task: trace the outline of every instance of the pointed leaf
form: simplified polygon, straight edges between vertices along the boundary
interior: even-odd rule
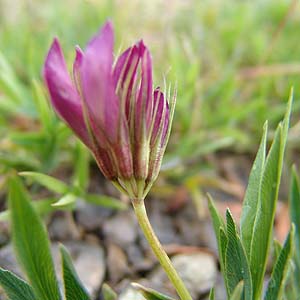
[[[210,195],[208,195],[208,205],[213,224],[218,246],[219,258],[220,260],[221,270],[224,271],[224,267],[225,249],[227,242],[227,240],[224,240],[224,235],[222,237],[219,235],[224,234],[225,234],[225,238],[226,238],[225,229],[225,225],[224,221],[220,215],[219,214],[216,208]],[[223,230],[222,234],[220,231],[221,228]],[[225,242],[225,246],[224,243],[222,245],[222,241]]]
[[[9,205],[11,212],[11,220],[13,240],[17,257],[30,282],[36,296],[40,300],[60,300],[61,298],[55,273],[52,258],[50,252],[50,246],[46,231],[39,217],[30,202],[29,196],[28,196],[19,179],[11,177],[9,187]]]
[[[60,250],[62,259],[63,275],[64,287],[66,300],[89,300],[91,299],[88,293],[81,282],[78,276],[74,267],[70,256],[68,252],[64,246],[61,246]]]
[[[102,291],[103,300],[117,300],[118,296],[117,295],[108,284],[104,283],[102,286],[101,293]]]
[[[30,178],[52,191],[60,194],[64,194],[68,192],[69,191],[69,187],[63,182],[51,176],[46,175],[42,173],[34,172],[20,172],[19,175],[24,176],[28,178]]]
[[[232,217],[228,209],[226,213],[227,225],[227,231],[228,241],[226,250],[225,269],[225,275],[227,279],[228,288],[230,296],[232,296],[235,289],[238,284],[242,281],[244,282],[244,300],[252,300],[252,284],[249,264],[247,258],[246,254],[240,239],[236,231],[236,226]]]
[[[103,195],[91,194],[87,194],[83,196],[83,197],[85,201],[90,203],[92,204],[99,205],[105,207],[122,210],[126,209],[128,206],[124,203],[117,199],[107,196]]]
[[[71,206],[76,202],[77,198],[78,197],[73,194],[69,194],[71,193],[67,194],[62,197],[56,202],[52,204],[53,207],[62,208],[70,207]]]
[[[274,239],[273,242],[273,255],[272,260],[275,261],[277,260],[282,249],[282,247],[279,241],[278,241]]]
[[[256,214],[255,218],[253,235],[251,243],[250,256],[250,267],[252,276],[254,296],[254,299],[259,299],[261,295],[268,254],[270,246],[275,212],[281,176],[284,153],[287,137],[292,101],[292,92],[291,92],[285,117],[282,124],[279,124],[270,150],[266,160],[259,196],[259,209]]]
[[[230,300],[240,300],[244,298],[242,298],[243,294],[244,286],[244,282],[242,281],[240,282],[239,282],[237,286],[235,288],[230,298]]]
[[[55,199],[53,198],[45,198],[47,199],[43,199],[32,202],[32,205],[37,213],[40,215],[43,215],[51,212],[55,210],[56,209],[52,207],[52,205],[55,201]],[[10,211],[9,210],[5,210],[5,211],[0,212],[0,221],[9,221],[11,217]]]
[[[222,261],[224,265],[222,271],[223,269],[225,273],[225,266],[226,254],[226,250],[228,242],[228,237],[225,231],[226,230],[221,227],[220,228],[219,233],[219,237],[220,253],[220,261],[222,258]],[[225,283],[227,279],[228,278],[225,278]]]
[[[215,300],[215,295],[214,288],[211,288],[209,295],[209,300]]]
[[[10,300],[37,300],[37,299],[34,294],[32,289],[26,282],[9,271],[5,270],[4,270],[0,268],[0,284],[3,289]]]
[[[132,283],[132,286],[137,290],[148,300],[174,300],[174,299],[168,296],[154,290],[149,288],[147,288],[137,283]]]
[[[242,242],[249,260],[250,257],[251,241],[253,237],[254,231],[253,233],[255,217],[259,208],[259,194],[265,162],[266,148],[267,135],[268,125],[266,121],[263,131],[263,135],[260,146],[255,159],[252,169],[250,173],[249,180],[243,204],[240,227],[241,229],[241,236]]]
[[[294,230],[293,226],[286,240],[273,269],[271,276],[264,299],[264,300],[268,300],[281,299],[282,293],[284,289],[286,279],[289,267],[290,260],[292,253],[293,248]]]
[[[291,222],[294,223],[295,227],[295,262],[296,260],[295,272],[296,282],[300,282],[300,192],[299,181],[296,169],[297,168],[293,167],[292,174],[292,180],[290,190],[290,214]]]

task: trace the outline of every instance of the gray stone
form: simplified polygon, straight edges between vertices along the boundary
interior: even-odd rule
[[[112,209],[94,205],[89,204],[83,201],[79,201],[77,206],[76,217],[76,218],[78,222],[84,229],[89,230],[94,230],[100,227],[106,219],[112,215],[113,211]]]
[[[65,211],[67,212],[56,212],[52,219],[51,223],[48,227],[49,237],[50,235],[51,240],[61,240],[78,239],[81,235],[77,226],[74,222],[73,216],[71,212],[69,211]]]
[[[19,266],[16,260],[16,258],[13,250],[13,246],[10,244],[8,244],[0,249],[0,264],[1,268],[8,270],[18,275],[19,277],[22,274]]]
[[[129,269],[126,255],[122,249],[118,245],[111,243],[108,245],[107,252],[107,266],[109,277],[109,281],[114,284],[115,284],[121,279],[129,273]]]
[[[203,252],[199,252],[192,254],[182,254],[174,256],[171,260],[175,268],[184,282],[187,288],[190,292],[193,298],[193,299],[197,299],[201,295],[209,291],[211,287],[213,287],[217,274],[217,268],[215,260],[213,256],[207,253]],[[167,287],[170,291],[174,292],[173,288],[167,277],[161,267],[160,267],[152,273],[149,279],[152,281],[155,286],[161,286],[161,291]]]
[[[118,245],[123,248],[125,248],[129,245],[135,242],[138,234],[138,230],[137,223],[135,216],[132,210],[125,211],[119,212],[109,219],[103,224],[103,232],[107,240],[112,242]]]
[[[10,244],[8,244],[0,249],[0,265],[2,269],[8,270],[19,276],[24,278],[20,269],[18,265],[14,254],[12,245]],[[0,286],[0,300],[2,300],[7,299],[7,298],[4,292]]]
[[[146,300],[139,292],[132,287],[130,286],[128,286],[120,295],[118,299],[119,300]]]

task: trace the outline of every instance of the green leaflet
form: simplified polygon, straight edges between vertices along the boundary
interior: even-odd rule
[[[91,194],[86,193],[81,189],[80,185],[84,186],[86,184],[83,180],[84,175],[78,173],[78,169],[76,175],[74,179],[74,186],[70,188],[64,182],[57,179],[51,176],[46,175],[42,173],[34,172],[20,172],[19,175],[27,177],[25,178],[30,178],[36,182],[44,186],[50,190],[56,193],[62,194],[62,196],[59,200],[52,204],[52,206],[61,209],[66,208],[71,208],[76,202],[78,197],[80,197],[86,201],[92,204],[99,205],[105,207],[122,210],[127,208],[127,205],[115,198],[103,195]],[[80,166],[84,165],[81,162]],[[83,173],[85,174],[85,170]]]
[[[15,275],[9,271],[5,270],[4,270],[0,268],[0,284],[3,289],[10,300],[37,300],[37,299],[34,294],[32,289],[26,282]]]
[[[53,177],[46,175],[42,173],[34,172],[21,172],[18,174],[27,178],[30,178],[49,189],[50,190],[57,193],[62,194],[68,193],[70,189],[69,188],[65,183]]]
[[[44,199],[43,199],[31,202],[31,203],[35,210],[39,215],[43,215],[51,212],[55,210],[55,208],[51,205],[57,201],[53,198],[46,198]],[[5,210],[5,211],[0,212],[0,221],[6,221],[10,220],[11,216],[11,214],[9,210]]]
[[[59,200],[52,204],[53,207],[64,208],[68,208],[73,206],[77,199],[77,196],[71,193],[68,193],[59,199]]]
[[[225,225],[224,221],[220,215],[219,214],[216,208],[210,195],[208,195],[208,205],[213,224],[215,234],[217,239],[219,255],[220,259],[221,270],[224,270],[224,257],[225,253],[226,252],[221,249],[224,249],[224,243],[222,247],[222,241],[224,241],[224,236],[221,237],[221,231],[220,233],[221,228],[223,230],[222,234],[223,234],[225,229]],[[227,241],[227,240],[226,240],[225,245],[226,247]],[[226,238],[226,233],[225,236]]]
[[[83,197],[84,200],[89,203],[102,206],[105,207],[121,210],[128,208],[128,205],[121,201],[112,197],[103,195],[93,194],[85,194]]]
[[[294,271],[295,280],[297,284],[298,285],[300,281],[300,192],[299,181],[297,173],[295,167],[293,167],[292,174],[292,180],[290,190],[290,214],[291,222],[294,223],[295,227],[295,273]]]
[[[82,284],[78,276],[74,267],[70,256],[68,252],[65,247],[61,246],[60,250],[62,259],[63,281],[64,281],[65,299],[68,300],[89,300],[91,299],[88,293]]]
[[[215,234],[217,242],[219,255],[220,264],[222,273],[225,274],[225,259],[227,242],[228,242],[227,236],[225,230],[226,232],[226,226],[223,219],[222,218],[219,214],[216,208],[210,195],[208,195],[208,205],[213,224]],[[224,276],[225,285],[227,293],[228,297],[229,295],[227,279],[225,276]]]
[[[241,237],[248,259],[250,258],[251,243],[253,236],[254,232],[253,232],[256,213],[257,213],[259,204],[259,197],[261,182],[265,164],[266,146],[268,127],[267,121],[264,126],[263,132],[263,136],[253,165],[250,173],[249,180],[243,204],[240,227],[241,233]]]
[[[9,187],[9,203],[11,214],[11,220],[13,236],[13,241],[17,257],[32,286],[35,295],[38,300],[61,300],[61,296],[59,290],[51,255],[49,242],[46,231],[41,221],[32,206],[29,198],[19,179],[11,177]]]
[[[244,295],[243,300],[252,300],[252,283],[249,265],[243,246],[239,237],[236,230],[236,226],[231,215],[228,209],[226,213],[227,227],[227,234],[228,240],[226,249],[225,266],[225,270],[226,282],[228,286],[227,288],[229,292],[231,298],[237,286],[242,280],[244,283]]]
[[[293,226],[286,240],[282,249],[281,250],[274,267],[271,276],[264,299],[265,300],[272,300],[281,299],[281,296],[284,289],[285,283],[287,276],[290,260],[292,253],[293,248],[294,230]]]
[[[273,224],[281,176],[284,152],[287,138],[292,101],[292,90],[291,92],[286,113],[283,123],[279,125],[276,131],[274,139],[266,160],[262,176],[261,185],[258,187],[259,191],[258,205],[253,226],[253,232],[251,240],[250,249],[246,250],[248,254],[250,250],[250,267],[252,278],[254,299],[259,299],[261,296],[263,282],[266,266],[268,253],[270,246]]]
[[[137,283],[132,283],[132,286],[142,294],[144,298],[145,298],[148,300],[174,300],[174,299],[168,296],[158,292],[152,289],[148,288],[145,287]]]

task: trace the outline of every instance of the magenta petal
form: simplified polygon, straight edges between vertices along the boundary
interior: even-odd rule
[[[168,129],[169,123],[169,106],[167,101],[164,96],[164,95],[160,90],[158,87],[154,92],[154,96],[153,97],[154,101],[153,112],[154,124],[153,129],[151,135],[151,144],[152,146],[155,142],[160,129],[162,127],[161,145],[164,143]],[[165,108],[165,113],[164,111]]]
[[[84,55],[83,51],[81,50],[79,46],[76,46],[76,54],[75,59],[73,65],[73,76],[76,87],[79,94],[82,92],[81,89],[80,69],[81,66],[83,61]]]
[[[136,45],[128,49],[120,56],[114,69],[114,79],[117,80],[116,89],[117,89],[117,93],[120,99],[120,103],[125,104],[125,110],[128,123],[130,123],[135,120],[130,119],[129,112],[134,108],[135,104],[135,99],[130,99],[136,97],[136,90],[133,88],[136,83],[137,77],[136,75],[140,60],[141,60],[139,48]]]
[[[114,143],[117,139],[119,114],[119,106],[118,99],[115,93],[114,84],[112,74],[113,52],[113,46],[114,40],[112,24],[108,21],[101,30],[98,35],[93,38],[89,43],[85,52],[83,61],[80,70],[83,97],[88,109],[90,117],[93,120],[92,125],[105,132],[108,138]]]
[[[44,67],[43,75],[49,91],[52,104],[57,112],[61,117],[74,131],[85,144],[90,148],[91,144],[85,124],[83,116],[80,98],[74,86],[68,73],[66,65],[62,51],[58,40],[55,39],[52,44],[47,56]]]
[[[147,131],[148,133],[151,123],[152,112],[153,102],[153,94],[152,71],[152,61],[151,56],[149,51],[142,41],[139,44],[140,54],[142,58],[141,65],[141,82],[139,91],[138,95],[136,111],[136,118],[137,128],[142,128],[144,127],[143,123],[145,123]]]
[[[126,62],[127,64],[127,59],[132,49],[132,47],[131,47],[127,49],[119,56],[119,57],[117,60],[116,64],[115,64],[113,72],[113,76],[115,87],[117,87],[121,75],[124,71],[123,70],[125,67]]]
[[[164,96],[160,89],[156,89],[154,92],[154,106],[153,108],[154,112],[152,112],[156,115],[152,116],[155,118],[154,123],[152,134],[152,137],[155,138],[159,130],[161,122],[162,115],[164,104]]]

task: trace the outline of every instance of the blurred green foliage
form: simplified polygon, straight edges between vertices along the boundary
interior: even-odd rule
[[[300,23],[300,12],[298,2],[293,0],[257,0],[253,1],[197,0],[184,1],[174,0],[171,5],[168,1],[73,0],[62,1],[14,0],[0,0],[0,172],[5,173],[11,168],[44,172],[52,172],[64,161],[73,166],[76,149],[75,139],[67,128],[58,120],[47,103],[47,96],[41,78],[41,71],[46,53],[54,36],[60,37],[67,61],[70,66],[74,57],[74,45],[79,44],[82,48],[107,18],[112,19],[116,33],[116,54],[142,37],[152,52],[155,71],[155,84],[164,85],[164,78],[178,88],[177,108],[170,143],[165,160],[165,167],[183,167],[191,161],[199,161],[202,155],[221,149],[228,148],[232,151],[246,151],[254,154],[257,147],[263,123],[268,118],[271,130],[283,116],[287,96],[291,85],[296,86],[294,112],[299,111],[300,53],[298,30]],[[294,135],[294,146],[298,145],[298,137]]]

